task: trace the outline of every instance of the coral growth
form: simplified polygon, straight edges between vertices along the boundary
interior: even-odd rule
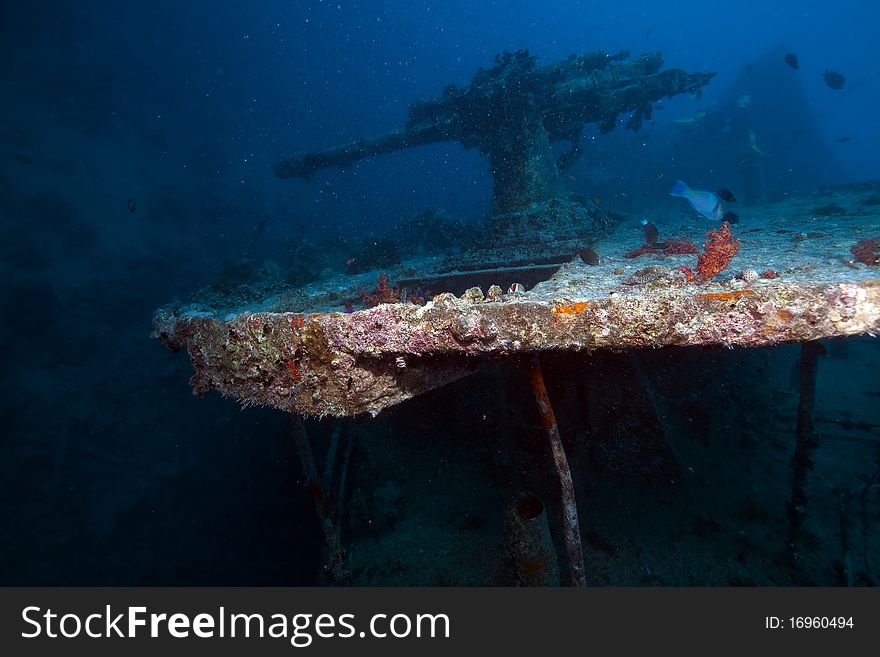
[[[880,237],[876,238],[862,239],[850,249],[856,261],[863,263],[869,266],[876,266],[880,265]]]
[[[650,243],[646,243],[639,247],[624,254],[623,257],[631,259],[648,253],[652,253],[668,255],[675,255],[697,253],[700,248],[690,240],[684,239],[682,240],[674,239],[662,242]]]
[[[364,304],[369,307],[374,307],[381,304],[396,303],[401,302],[398,289],[390,286],[388,276],[384,273],[380,273],[377,283],[377,287],[371,292],[367,292],[361,291],[360,295]]]
[[[589,306],[588,302],[576,302],[568,305],[558,305],[553,307],[552,311],[554,315],[576,315],[582,313]]]
[[[754,283],[756,281],[760,278],[760,274],[756,270],[752,269],[744,269],[735,276],[734,278],[742,281],[748,284]]]
[[[630,259],[638,257],[647,253],[657,253],[661,251],[657,248],[656,248],[654,244],[643,244],[643,245],[633,250],[627,252],[623,254],[623,257]]]
[[[693,242],[687,239],[682,240],[667,240],[661,244],[663,244],[663,253],[668,255],[689,254],[696,253],[699,251],[699,247]]]
[[[423,305],[434,296],[431,290],[422,290],[419,286],[416,290],[407,297],[410,302],[417,305]]]
[[[699,256],[696,273],[699,279],[704,282],[708,281],[727,267],[730,261],[739,252],[739,242],[735,239],[730,231],[729,223],[724,221],[719,229],[709,230],[706,234],[707,241],[704,245],[704,252]]]
[[[667,270],[663,266],[655,265],[643,268],[636,271],[623,281],[623,285],[645,285],[653,282],[663,277]]]
[[[754,295],[755,291],[748,289],[728,292],[708,293],[695,295],[700,299],[726,301],[736,300],[747,295]]]
[[[681,266],[676,269],[677,273],[678,272],[684,277],[687,282],[690,282],[694,280],[696,276],[691,268],[687,266]]]

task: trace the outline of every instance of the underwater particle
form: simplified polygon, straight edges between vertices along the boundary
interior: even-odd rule
[[[654,224],[646,219],[642,219],[641,224],[643,227],[643,231],[645,243],[651,245],[657,243],[659,236],[659,231]]]
[[[709,281],[718,273],[726,268],[730,261],[739,252],[739,242],[733,237],[728,222],[723,222],[720,228],[709,230],[706,234],[707,241],[704,245],[704,251],[699,257],[697,267],[697,275],[701,281]]]
[[[522,294],[526,292],[525,286],[521,283],[514,283],[510,285],[508,290],[508,294]]]
[[[591,248],[587,247],[579,250],[578,253],[579,256],[584,263],[593,266],[599,265],[599,256],[597,252]]]
[[[738,202],[734,195],[729,189],[725,188],[721,188],[715,193],[718,197],[727,202]]]
[[[670,192],[670,196],[685,198],[697,212],[707,219],[719,221],[722,218],[724,211],[719,198],[714,193],[707,191],[690,189],[684,181],[678,180]]]
[[[793,70],[799,70],[799,62],[797,54],[789,52],[785,54],[784,59],[785,63],[789,65]]]
[[[760,277],[764,279],[774,279],[779,278],[780,274],[775,270],[769,268],[760,274]]]
[[[134,213],[136,210],[136,205],[134,200],[130,198],[127,201],[127,207],[130,213]]]
[[[843,88],[846,78],[839,72],[829,69],[822,74],[826,83],[831,89],[836,90]]]
[[[856,261],[863,263],[869,266],[876,266],[880,265],[880,237],[877,238],[863,239],[856,244],[852,246],[850,250]]]

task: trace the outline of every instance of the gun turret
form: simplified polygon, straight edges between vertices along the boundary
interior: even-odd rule
[[[654,101],[684,93],[699,93],[716,73],[692,73],[676,68],[660,71],[663,61],[660,52],[630,57],[628,50],[611,56],[601,51],[578,56],[544,66],[536,66],[536,57],[524,50],[497,55],[493,68],[479,70],[467,86],[448,85],[440,96],[416,102],[410,108],[405,129],[316,152],[299,153],[276,164],[275,171],[280,178],[308,178],[320,169],[347,165],[364,158],[440,141],[458,141],[468,148],[477,148],[490,159],[493,176],[493,218],[566,197],[559,179],[559,170],[572,165],[580,155],[580,137],[586,124],[596,123],[603,133],[614,129],[621,114],[631,114],[624,127],[639,131],[644,120],[650,120]],[[571,141],[571,151],[554,161],[549,144],[563,140]]]

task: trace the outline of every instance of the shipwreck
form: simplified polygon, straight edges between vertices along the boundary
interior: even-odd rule
[[[537,358],[544,352],[587,352],[712,345],[749,347],[880,332],[880,280],[876,268],[853,262],[846,248],[831,233],[792,243],[798,212],[807,226],[811,213],[791,200],[784,230],[741,236],[742,246],[726,276],[694,281],[680,273],[694,264],[695,256],[668,256],[652,267],[623,257],[622,251],[601,247],[621,219],[587,200],[567,193],[560,174],[581,156],[580,137],[586,124],[597,124],[604,133],[620,125],[638,131],[660,98],[699,92],[715,74],[662,68],[661,54],[589,53],[540,67],[527,50],[499,55],[492,67],[478,71],[466,87],[450,85],[437,97],[413,103],[404,129],[317,152],[295,154],[275,164],[274,171],[281,178],[309,178],[329,167],[344,167],[358,160],[439,141],[453,141],[487,156],[493,177],[493,207],[485,227],[491,244],[454,257],[407,262],[388,270],[383,293],[374,307],[353,308],[350,301],[376,285],[377,270],[319,280],[294,289],[277,281],[251,282],[232,290],[209,288],[156,311],[153,335],[173,350],[187,350],[194,369],[191,386],[198,395],[214,390],[248,405],[267,405],[295,415],[346,417],[379,412],[473,373],[485,363],[519,358],[531,363],[531,383],[561,479],[570,580],[577,585],[585,581],[570,477]],[[846,213],[878,218],[859,203],[859,192],[843,189],[828,192]],[[323,515],[331,568],[342,564],[331,521]],[[814,353],[805,358],[805,424],[815,375]],[[316,478],[307,443],[295,420],[295,431],[309,481]],[[432,290],[423,304],[410,302],[408,291]],[[566,140],[571,148],[555,158],[550,144]],[[603,254],[598,260],[577,255],[588,247]],[[809,452],[810,428],[806,423],[802,443]],[[771,269],[773,275],[734,275]],[[870,235],[853,232],[851,240]]]

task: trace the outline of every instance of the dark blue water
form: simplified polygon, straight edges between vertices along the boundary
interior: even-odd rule
[[[0,584],[302,584],[317,581],[321,534],[282,413],[240,408],[231,400],[192,398],[187,383],[189,364],[148,339],[154,308],[216,280],[226,261],[270,259],[287,267],[306,244],[383,236],[411,215],[435,207],[465,221],[482,221],[490,210],[492,179],[485,159],[457,144],[435,144],[320,173],[309,181],[279,181],[270,167],[286,154],[329,146],[402,127],[410,103],[466,81],[500,51],[527,48],[545,64],[587,50],[662,52],[667,66],[719,73],[701,96],[669,99],[638,135],[619,128],[605,137],[588,126],[587,154],[572,174],[573,191],[602,198],[606,207],[636,214],[666,202],[670,182],[679,176],[710,188],[736,185],[744,131],[754,130],[769,160],[765,193],[771,198],[828,185],[880,179],[880,49],[876,37],[880,4],[866,0],[813,3],[773,0],[728,3],[619,1],[585,2],[281,2],[35,2],[0,7],[0,318]],[[844,358],[877,363],[877,344],[858,340],[850,353],[837,359],[822,390],[845,384],[858,392],[819,411],[829,423],[847,418],[858,449],[831,466],[837,486],[861,490],[853,462],[871,463],[878,444],[876,383],[869,369],[847,378]],[[516,404],[516,394],[473,402],[474,384],[461,384],[402,412],[420,417],[454,406],[461,423],[448,425],[447,437],[460,443],[488,407]],[[755,355],[753,376],[786,380],[782,396],[790,392],[791,352]],[[608,583],[724,583],[722,576],[685,581],[673,568],[660,575],[618,576],[610,569]],[[391,417],[362,431],[424,439],[424,430]],[[741,583],[784,583],[771,566],[745,564]],[[740,531],[703,508],[698,525],[709,535]],[[820,583],[840,583],[832,555],[811,576]],[[821,77],[826,68],[845,74],[845,88],[833,91]],[[315,440],[327,440],[333,426],[328,421],[306,425]],[[711,455],[712,433],[726,430],[704,418],[703,445]],[[531,421],[522,410],[497,416],[513,423]],[[781,58],[796,51],[801,68],[794,72]],[[706,111],[692,129],[674,121]],[[710,415],[706,398],[694,416]],[[558,394],[577,394],[561,383]]]

